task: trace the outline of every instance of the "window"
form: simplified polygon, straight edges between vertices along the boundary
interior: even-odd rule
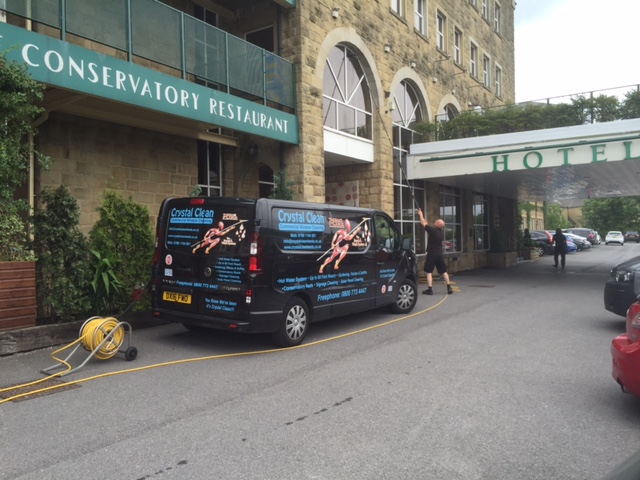
[[[275,52],[275,34],[273,26],[269,26],[255,31],[250,32],[245,35],[245,40],[267,51],[271,52]]]
[[[489,16],[488,5],[488,0],[482,0],[482,17],[486,20],[488,20]]]
[[[496,2],[494,6],[494,31],[499,34],[501,33],[501,5]]]
[[[461,204],[461,195],[459,189],[446,186],[440,186],[440,216],[445,222],[445,236],[443,248],[444,253],[462,252],[462,245]]]
[[[486,195],[478,193],[473,193],[473,230],[474,250],[489,250],[489,227],[488,204],[488,200]]]
[[[474,7],[477,8],[477,0],[470,0],[470,4]]]
[[[456,28],[454,32],[454,61],[457,65],[461,65],[462,61],[461,47],[462,43],[462,32]]]
[[[390,4],[391,10],[399,16],[402,17],[404,13],[403,10],[403,1],[405,0],[391,0]]]
[[[337,130],[343,133],[361,138],[372,140],[372,103],[366,77],[355,53],[344,46],[335,46],[327,59],[323,80],[324,127]]]
[[[436,25],[437,33],[436,31],[437,41],[437,48],[443,52],[447,51],[446,50],[446,17],[440,12],[438,12],[436,18]]]
[[[394,215],[394,219],[404,237],[411,238],[416,252],[425,253],[425,233],[417,217],[417,209],[416,202],[425,212],[425,187],[422,181],[408,181],[406,175],[407,156],[410,144],[422,141],[417,132],[412,129],[414,125],[424,120],[416,89],[408,81],[402,81],[394,94],[393,127]]]
[[[6,23],[6,14],[4,11],[0,11],[0,22],[5,23]],[[5,9],[6,7],[6,0],[0,0],[0,9]]]
[[[272,169],[267,165],[262,164],[259,168],[258,177],[259,175],[259,198],[268,198],[272,193],[275,188],[274,173]]]
[[[483,83],[484,87],[489,88],[490,88],[490,59],[487,55],[483,55]]]
[[[470,73],[472,77],[477,78],[478,76],[478,67],[477,63],[478,61],[478,46],[471,42],[470,47]]]
[[[495,90],[496,97],[501,98],[503,94],[502,89],[502,70],[500,66],[496,66],[495,74],[495,78],[496,92]]]
[[[415,16],[414,27],[417,32],[423,35],[426,35],[426,0],[415,0]]]
[[[201,194],[207,196],[221,196],[222,192],[221,181],[221,151],[220,144],[203,141],[198,141],[198,186],[201,190]]]

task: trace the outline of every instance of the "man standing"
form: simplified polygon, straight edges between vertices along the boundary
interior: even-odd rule
[[[443,277],[447,286],[447,294],[453,294],[450,281],[443,255],[444,230],[445,222],[441,219],[436,220],[433,226],[429,225],[421,209],[417,209],[421,223],[428,235],[427,246],[427,254],[424,269],[427,275],[427,288],[422,294],[433,295],[432,284],[433,280],[432,275],[434,268],[437,268],[438,273]]]
[[[554,250],[554,267],[557,268],[558,266],[558,258],[560,255],[561,263],[561,268],[564,269],[565,267],[565,259],[567,251],[567,243],[566,238],[564,234],[560,228],[556,228],[556,232],[553,236],[553,240],[555,245]]]

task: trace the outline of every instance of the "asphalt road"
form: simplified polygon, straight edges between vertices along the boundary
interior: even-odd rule
[[[274,350],[266,337],[191,333],[176,324],[134,331],[130,342],[140,350],[137,360],[127,363],[120,354],[107,361],[91,360],[86,366],[62,379],[67,383],[84,380],[71,388],[0,405],[0,479],[114,479],[147,480],[182,479],[371,479],[504,480],[599,479],[638,449],[640,442],[640,399],[622,393],[611,376],[610,341],[624,330],[624,319],[603,308],[603,290],[611,265],[640,253],[640,243],[623,247],[599,245],[588,251],[568,255],[566,271],[556,271],[549,256],[505,270],[480,270],[452,275],[455,293],[447,298],[444,285],[436,283],[434,297],[422,295],[411,317],[376,311],[314,325],[302,349]],[[53,363],[49,349],[0,358],[0,387],[43,378],[39,371]],[[80,349],[80,362],[87,355]]]

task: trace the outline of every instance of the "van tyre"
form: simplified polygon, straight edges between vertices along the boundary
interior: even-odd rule
[[[306,303],[298,297],[294,297],[288,303],[284,309],[280,326],[278,330],[273,335],[273,339],[276,344],[282,347],[289,347],[299,345],[303,341],[308,329],[310,321],[308,307]]]
[[[417,301],[417,288],[415,283],[409,279],[405,279],[399,288],[397,292],[395,303],[391,304],[390,307],[391,311],[395,313],[408,313],[413,309]]]

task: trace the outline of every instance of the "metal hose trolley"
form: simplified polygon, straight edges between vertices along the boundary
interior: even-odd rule
[[[129,323],[120,321],[113,317],[91,317],[83,323],[78,339],[63,349],[69,348],[75,345],[75,347],[65,359],[56,364],[42,370],[41,373],[50,374],[54,370],[66,366],[69,370],[56,375],[60,377],[74,372],[85,366],[92,357],[102,360],[106,360],[113,357],[118,353],[124,353],[125,360],[132,361],[137,357],[138,349],[130,345],[132,333],[132,328]],[[74,368],[68,363],[71,357],[77,352],[80,347],[89,352],[84,361],[78,366]],[[126,338],[126,347],[122,347]]]

